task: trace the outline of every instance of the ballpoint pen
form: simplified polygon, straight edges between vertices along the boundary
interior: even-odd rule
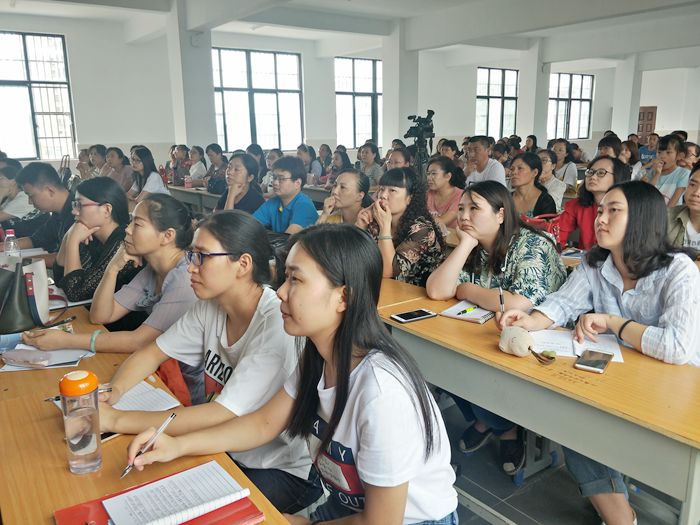
[[[457,313],[456,315],[463,315],[475,310],[476,306],[471,306]]]
[[[60,395],[49,397],[43,400],[46,401],[52,401],[50,402],[60,401],[61,398]],[[98,389],[98,394],[112,392],[112,387],[105,387],[107,388],[102,388]]]
[[[503,290],[501,286],[499,286],[499,310],[502,315],[505,311],[504,299]]]
[[[176,417],[176,413],[171,413],[169,417],[162,424],[155,433],[139,450],[135,456],[134,460],[146,452],[151,448],[157,439],[165,430],[172,420]],[[133,462],[126,466],[121,475],[120,478],[121,479],[127,475],[133,468]]]

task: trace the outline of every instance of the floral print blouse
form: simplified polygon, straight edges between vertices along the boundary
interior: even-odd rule
[[[537,233],[525,228],[521,228],[519,233],[511,243],[506,255],[504,269],[501,275],[492,275],[487,263],[488,255],[481,247],[478,252],[480,273],[472,274],[463,270],[457,279],[460,284],[469,282],[487,288],[496,288],[501,286],[504,290],[522,295],[531,301],[534,307],[538,305],[551,293],[558,290],[567,278],[566,270],[555,247],[554,238],[546,233]]]
[[[443,252],[432,223],[426,217],[418,217],[411,226],[407,237],[401,240],[393,239],[395,254],[392,265],[393,269],[394,279],[420,286],[425,286],[428,276],[443,261]],[[368,232],[376,241],[379,234],[379,225],[374,221],[368,225]]]

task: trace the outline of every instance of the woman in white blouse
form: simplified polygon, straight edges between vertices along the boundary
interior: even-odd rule
[[[530,330],[546,329],[554,325],[565,325],[577,319],[574,336],[581,344],[586,338],[595,340],[597,334],[612,332],[623,345],[666,363],[700,365],[698,350],[700,343],[700,272],[683,248],[675,248],[666,240],[667,218],[664,198],[655,187],[640,181],[632,181],[611,186],[601,202],[595,224],[597,242],[562,287],[551,295],[530,314],[517,310],[507,311],[499,321],[502,327],[514,325]],[[619,472],[573,451],[566,450],[567,466],[579,483],[581,493],[588,498],[606,523],[635,523],[636,519],[627,499],[627,490]]]
[[[133,170],[134,182],[127,194],[127,196],[131,202],[140,202],[152,193],[161,193],[169,195],[169,191],[157,169],[151,151],[145,147],[138,147],[133,150],[131,154],[131,163]]]
[[[206,158],[203,148],[199,146],[192,146],[189,152],[189,156],[191,163],[189,171],[189,175],[191,179],[201,181],[207,173]]]

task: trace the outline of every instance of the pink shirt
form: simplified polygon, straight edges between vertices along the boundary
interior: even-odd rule
[[[435,202],[435,192],[431,191],[428,191],[427,196],[427,206],[434,218],[438,218],[451,211],[457,212],[463,190],[457,187],[453,187],[451,196],[446,203],[441,206],[437,206]],[[445,225],[449,228],[457,228],[457,218]]]

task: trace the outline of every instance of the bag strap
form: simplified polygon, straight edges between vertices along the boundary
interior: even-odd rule
[[[36,326],[44,328],[49,328],[54,325],[57,320],[64,315],[68,308],[68,302],[66,298],[57,295],[49,296],[49,299],[55,299],[64,301],[65,305],[57,315],[52,318],[51,317],[45,325],[40,316],[37,305],[33,280],[34,272],[29,272],[24,274],[25,285],[27,293],[27,301],[32,319]]]

